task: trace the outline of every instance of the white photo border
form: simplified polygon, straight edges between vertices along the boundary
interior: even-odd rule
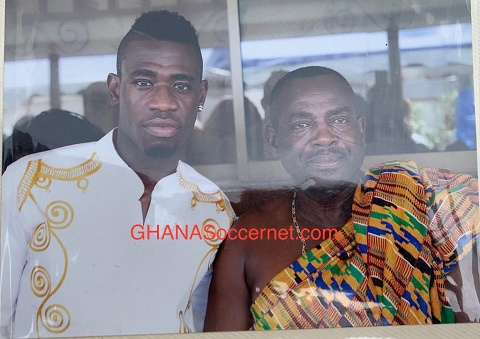
[[[455,337],[460,335],[464,338],[477,338],[480,331],[480,324],[448,324],[450,325],[397,326],[358,328],[328,329],[316,330],[301,330],[261,332],[239,332],[217,333],[205,333],[189,334],[188,338],[241,338],[245,337],[260,338],[273,338],[281,336],[283,338],[316,338],[320,335],[327,335],[329,339],[344,338],[380,338],[398,338],[402,337],[411,338],[422,338],[426,339],[442,337]],[[471,0],[473,63],[475,105],[477,109],[476,120],[476,133],[480,136],[480,115],[477,108],[480,107],[480,0]],[[89,338],[122,339],[133,338],[137,339],[172,338],[183,338],[185,334],[153,334],[151,335],[87,337]],[[0,114],[0,126],[3,131],[3,103],[4,95],[3,90],[4,68],[4,47],[0,52],[0,77],[2,81],[0,85],[0,106],[2,110]],[[5,38],[5,2],[0,0],[0,43],[4,46]],[[237,0],[227,0],[229,8],[229,18],[235,11],[234,6]],[[478,157],[478,150],[480,150],[480,138],[477,138],[477,170],[480,178],[480,157]],[[237,34],[240,32],[232,32],[229,34]],[[243,105],[243,100],[238,101]]]

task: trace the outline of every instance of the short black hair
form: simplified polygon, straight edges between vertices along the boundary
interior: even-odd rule
[[[291,80],[303,78],[308,78],[326,75],[331,75],[335,76],[347,85],[352,91],[352,95],[354,95],[353,90],[351,86],[347,80],[339,73],[333,69],[321,66],[307,66],[292,71],[283,76],[276,84],[272,90],[270,100],[270,120],[274,128],[278,127],[279,118],[277,110],[274,106],[279,97],[281,91]]]
[[[195,29],[190,22],[176,12],[171,12],[164,9],[159,11],[151,11],[143,13],[135,21],[131,28],[120,42],[117,53],[117,75],[121,76],[121,66],[129,45],[135,41],[156,40],[177,42],[189,45],[193,47],[198,55],[201,72],[203,72],[203,61],[198,41],[198,37]]]

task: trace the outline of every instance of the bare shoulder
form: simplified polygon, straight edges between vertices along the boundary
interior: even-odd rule
[[[274,227],[278,225],[287,218],[289,218],[291,198],[288,192],[283,191],[280,193],[276,192],[271,195],[271,199],[260,204],[256,207],[247,212],[242,213],[234,223],[227,237],[223,242],[220,249],[220,255],[225,256],[231,256],[236,258],[236,260],[244,259],[245,255],[253,250],[258,246],[262,246],[262,242],[255,240],[251,236],[250,230],[255,228],[259,229],[261,228]]]
[[[290,191],[283,190],[273,191],[268,192],[262,191],[261,194],[265,197],[262,202],[258,204],[247,212],[241,214],[233,226],[239,228],[265,227],[271,225],[276,225],[280,221],[284,220],[286,212],[290,213],[291,195]]]

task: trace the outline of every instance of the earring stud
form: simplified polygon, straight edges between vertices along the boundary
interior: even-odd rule
[[[204,106],[203,105],[199,105],[198,107],[198,111],[202,111],[204,108]]]

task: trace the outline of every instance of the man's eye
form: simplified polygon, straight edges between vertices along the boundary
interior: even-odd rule
[[[309,125],[308,123],[304,122],[300,122],[295,124],[294,123],[293,127],[295,130],[299,130],[307,128]]]
[[[191,87],[190,85],[182,83],[178,83],[173,86],[174,89],[180,92],[184,92],[190,89]]]
[[[151,82],[146,80],[138,80],[134,81],[135,82],[133,83],[137,86],[142,88],[149,87],[153,86]]]
[[[346,124],[350,121],[346,118],[336,118],[332,120],[332,123],[337,124]]]

